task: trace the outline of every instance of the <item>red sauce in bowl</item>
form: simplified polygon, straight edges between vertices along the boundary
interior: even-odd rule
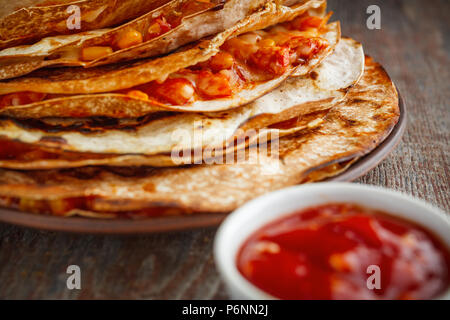
[[[272,223],[255,232],[244,244],[238,253],[237,262],[238,269],[246,279],[264,291],[278,298],[285,299],[319,299],[323,300],[334,299],[431,299],[443,293],[450,286],[450,255],[445,245],[424,228],[380,212],[349,204],[330,204],[306,209]]]

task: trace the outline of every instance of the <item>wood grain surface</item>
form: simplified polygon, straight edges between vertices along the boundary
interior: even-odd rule
[[[77,235],[38,231],[0,224],[0,298],[19,299],[221,299],[228,298],[214,265],[212,251],[215,228],[184,232],[133,237]],[[403,141],[390,157],[358,182],[382,186],[402,191],[429,201],[449,213],[450,209],[449,183],[450,97],[449,83],[450,47],[450,0],[360,0],[330,0],[328,4],[342,22],[344,35],[351,36],[364,43],[366,52],[384,65],[398,86],[409,112],[407,131]],[[82,290],[71,290],[66,289],[66,267],[72,264],[80,265],[82,272]],[[367,7],[373,4],[379,5],[382,11],[382,30],[372,30],[366,28]]]

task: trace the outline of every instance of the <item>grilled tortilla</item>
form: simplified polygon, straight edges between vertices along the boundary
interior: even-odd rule
[[[101,116],[119,118],[139,117],[155,111],[212,112],[232,109],[256,99],[276,87],[292,74],[303,75],[308,73],[333,51],[340,38],[340,30],[339,23],[326,24],[329,17],[310,16],[309,10],[315,1],[292,7],[280,6],[270,3],[264,9],[250,16],[233,27],[209,40],[205,40],[193,47],[155,60],[143,60],[136,62],[80,70],[76,72],[71,68],[37,71],[25,77],[0,82],[0,110],[17,110],[13,116],[32,117],[84,117]]]
[[[134,20],[114,28],[95,30],[70,35],[45,38],[33,45],[19,46],[10,48],[0,51],[0,80],[20,76],[40,68],[52,66],[77,66],[90,67],[140,58],[162,55],[198,39],[221,32],[231,27],[265,4],[269,0],[173,0],[165,5],[147,13]]]
[[[196,163],[207,161],[209,157],[216,157],[223,153],[234,152],[234,148],[242,148],[255,142],[261,142],[265,137],[270,138],[272,131],[277,130],[277,134],[284,135],[318,126],[322,123],[328,109],[344,98],[348,89],[358,82],[363,73],[364,65],[364,56],[361,44],[351,39],[343,39],[338,45],[334,53],[324,60],[320,66],[307,76],[290,78],[279,87],[263,97],[243,107],[227,112],[204,114],[156,114],[140,120],[82,119],[3,120],[0,124],[0,136],[4,137],[0,142],[0,166],[19,169],[41,169],[95,165],[126,166],[132,165],[167,166]],[[211,155],[203,157],[207,150],[211,150]],[[296,117],[300,119],[294,123],[290,120]]]
[[[342,165],[326,171],[328,176],[338,171],[351,161],[370,152],[387,137],[399,119],[398,94],[390,78],[380,65],[367,57],[364,76],[358,84],[351,88],[346,98],[329,111],[322,126],[300,134],[280,139],[278,152],[258,153],[260,149],[250,148],[241,162],[231,164],[205,165],[177,168],[159,169],[143,167],[139,168],[93,167],[65,170],[31,171],[12,171],[5,169],[0,170],[0,199],[2,206],[32,212],[67,216],[75,214],[102,217],[129,216],[151,216],[161,214],[204,212],[229,212],[251,199],[271,191],[309,181],[312,172],[325,169],[338,162]]]
[[[169,2],[171,0],[122,0],[118,1],[110,0],[84,0],[80,1],[56,0],[35,0],[33,1],[19,1],[24,4],[16,10],[2,17],[0,21],[0,48],[5,48],[22,44],[30,43],[51,35],[60,35],[103,28],[116,25],[137,17]],[[68,29],[67,22],[75,12],[67,9],[72,5],[76,5],[80,9],[81,17],[80,29]],[[18,1],[14,4],[19,7]],[[8,1],[12,3],[16,1]]]

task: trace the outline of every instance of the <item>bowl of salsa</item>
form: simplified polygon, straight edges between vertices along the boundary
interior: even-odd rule
[[[424,202],[394,191],[371,186],[346,183],[324,183],[300,186],[278,191],[248,203],[231,214],[220,227],[215,240],[215,260],[232,298],[239,299],[337,300],[420,300],[450,299],[450,216]]]

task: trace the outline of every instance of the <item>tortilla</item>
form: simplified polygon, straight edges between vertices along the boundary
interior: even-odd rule
[[[57,1],[35,1],[34,6],[23,7],[3,17],[0,21],[0,48],[5,48],[21,44],[30,43],[51,35],[59,35],[79,32],[103,28],[116,25],[139,16],[163,5],[170,0],[123,0],[119,1],[107,0],[97,0],[65,1],[59,0]],[[80,29],[68,29],[67,22],[75,12],[67,9],[72,5],[77,5],[82,14],[81,19]],[[51,4],[46,6],[46,2]]]
[[[340,23],[332,23],[321,29],[322,38],[313,37],[311,41],[326,41],[327,45],[302,64],[296,66],[289,62],[278,74],[267,74],[263,70],[255,68],[245,71],[246,64],[233,64],[232,69],[227,70],[229,77],[220,73],[212,73],[205,67],[200,66],[199,70],[184,69],[188,67],[193,68],[215,56],[226,40],[251,30],[259,30],[265,27],[280,28],[278,23],[289,21],[301,15],[313,4],[309,3],[291,8],[269,4],[266,9],[251,16],[232,28],[210,40],[205,41],[195,47],[155,60],[144,60],[132,64],[112,65],[90,69],[84,69],[74,73],[72,68],[38,71],[26,77],[0,82],[0,93],[5,94],[0,98],[8,100],[1,108],[5,112],[14,109],[14,116],[27,118],[34,117],[81,117],[102,116],[118,118],[143,116],[151,112],[164,111],[197,112],[214,112],[232,109],[256,99],[279,85],[293,72],[302,75],[306,74],[316,66],[333,51],[340,38]],[[191,100],[185,100],[183,105],[158,101],[151,97],[142,98],[129,93],[138,92],[145,95],[141,90],[154,94],[155,90],[147,87],[155,85],[164,86],[168,81],[187,81],[195,94]],[[231,91],[224,96],[217,92],[215,97],[204,97],[198,90],[198,82],[210,81],[209,78],[228,78]],[[30,95],[26,92],[38,92],[41,96],[40,101],[29,104],[11,102],[17,99],[13,93],[21,95]],[[247,72],[249,78],[269,75],[269,78],[259,80],[245,79],[243,87],[233,87],[232,81],[241,81],[237,72]],[[103,92],[95,95],[88,94],[78,95],[76,93],[96,93]],[[169,98],[178,93],[170,90]],[[281,47],[272,47],[276,50],[285,50]],[[204,72],[209,77],[205,79]],[[229,54],[223,50],[223,54]],[[192,82],[196,83],[194,88]]]
[[[370,152],[387,137],[399,119],[399,106],[398,95],[394,85],[382,67],[367,57],[365,72],[361,81],[350,90],[345,100],[341,102],[329,111],[322,126],[318,128],[279,140],[279,152],[262,153],[262,149],[251,148],[245,157],[246,161],[230,164],[203,165],[180,168],[157,169],[153,168],[121,168],[93,167],[65,170],[31,171],[13,171],[4,169],[0,170],[0,199],[2,206],[17,209],[39,213],[62,215],[85,214],[100,217],[104,214],[108,216],[152,216],[159,213],[228,212],[233,210],[250,200],[265,193],[307,181],[312,171],[337,163],[344,163],[365,155]]]
[[[31,72],[40,68],[54,66],[76,66],[91,67],[165,54],[193,41],[221,32],[231,27],[269,1],[267,0],[214,0],[209,1],[172,0],[165,5],[145,14],[138,18],[115,28],[95,30],[71,35],[48,37],[32,45],[14,47],[0,51],[0,79],[14,78]],[[82,61],[82,48],[105,46],[112,48],[113,52],[91,60]],[[118,47],[117,40],[131,30],[139,32],[142,37],[142,42],[133,44],[133,41],[125,47]],[[159,34],[150,34],[149,27],[168,18],[172,24],[163,24],[169,26],[167,30],[159,30]]]
[[[361,44],[351,39],[343,39],[338,45],[334,53],[323,61],[311,75],[287,79],[282,85],[265,96],[243,107],[227,112],[203,114],[157,114],[141,120],[107,120],[103,121],[87,120],[52,119],[34,120],[3,120],[0,124],[0,136],[6,137],[0,143],[0,166],[21,169],[36,169],[98,165],[127,166],[131,165],[168,166],[204,162],[202,149],[208,149],[220,153],[223,148],[230,148],[231,152],[266,137],[275,129],[281,136],[320,125],[327,110],[345,97],[346,93],[362,76],[364,68],[364,54]],[[283,122],[296,117],[300,119],[293,126]],[[196,156],[191,158],[192,149]]]

